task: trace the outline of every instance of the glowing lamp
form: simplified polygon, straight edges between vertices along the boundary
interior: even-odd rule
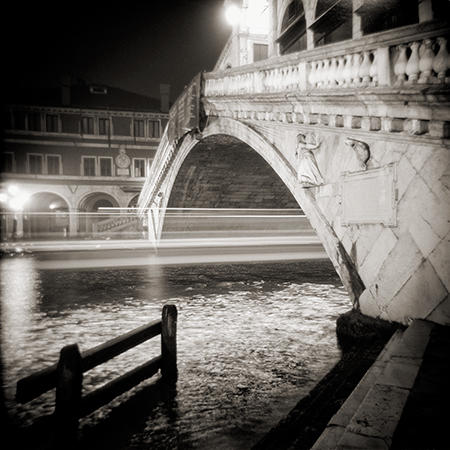
[[[20,189],[15,185],[9,185],[7,191],[8,189],[8,194],[13,197],[18,195],[20,191]]]
[[[227,21],[230,25],[236,25],[240,22],[241,18],[241,9],[234,3],[230,3],[226,6],[225,13],[225,17]]]

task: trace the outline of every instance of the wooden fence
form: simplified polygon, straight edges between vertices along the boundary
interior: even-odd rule
[[[156,373],[160,370],[162,378],[173,383],[177,378],[176,335],[177,310],[174,305],[164,305],[162,312],[162,318],[149,323],[80,354],[77,344],[67,345],[61,349],[58,363],[18,380],[15,399],[22,404],[28,402],[51,389],[56,388],[54,418],[55,422],[56,441],[60,443],[70,443],[76,441],[77,435],[79,418],[86,416]],[[161,334],[161,355],[154,358],[82,397],[82,385],[83,373],[144,342]]]

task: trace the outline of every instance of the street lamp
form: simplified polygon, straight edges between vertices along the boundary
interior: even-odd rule
[[[228,23],[234,27],[240,23],[242,15],[242,11],[240,7],[237,3],[232,1],[226,0],[224,5],[225,7],[225,16]]]
[[[5,209],[14,212],[12,216],[12,234],[13,238],[23,236],[23,223],[22,212],[25,205],[29,199],[29,194],[23,191],[16,185],[12,184],[7,187],[6,190],[0,193],[0,202]],[[7,224],[9,221],[7,212],[5,216],[2,215],[2,221],[5,220]]]
[[[6,208],[17,212],[22,210],[29,198],[29,195],[21,190],[18,186],[14,185],[9,185],[6,190],[7,191],[0,192],[0,203],[5,205]]]

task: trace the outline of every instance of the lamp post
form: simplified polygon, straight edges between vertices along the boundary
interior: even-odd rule
[[[12,227],[12,232],[11,234],[12,238],[23,238],[23,208],[29,199],[29,195],[23,191],[16,185],[9,185],[5,191],[0,192],[0,203],[6,211],[5,218],[1,220],[5,222],[5,231],[7,234],[8,228],[8,218],[11,214],[13,220]]]

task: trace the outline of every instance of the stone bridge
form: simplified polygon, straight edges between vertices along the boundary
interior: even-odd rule
[[[407,324],[413,319],[421,318],[448,325],[450,321],[449,216],[449,133],[450,127],[449,80],[446,74],[449,64],[446,42],[448,27],[435,22],[428,22],[278,57],[243,66],[202,74],[200,98],[203,120],[201,125],[188,130],[178,139],[171,141],[166,130],[139,201],[141,215],[150,207],[157,213],[149,215],[157,239],[161,235],[166,207],[302,208],[322,242],[327,253],[357,309],[366,315]]]

